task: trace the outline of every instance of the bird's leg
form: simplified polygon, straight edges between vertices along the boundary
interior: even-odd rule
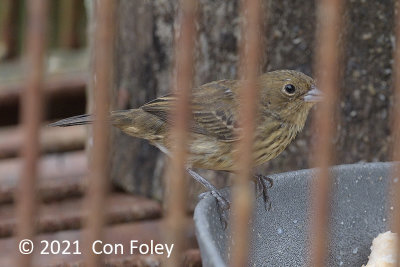
[[[187,171],[193,178],[204,186],[209,190],[210,190],[211,195],[215,198],[217,202],[218,210],[221,216],[220,219],[225,229],[227,225],[227,217],[225,213],[225,211],[229,210],[230,206],[230,202],[226,199],[218,192],[216,187],[213,185],[207,180],[191,169],[187,167]]]
[[[197,181],[200,183],[209,190],[210,190],[210,193],[217,199],[218,203],[223,210],[227,210],[230,208],[230,204],[228,200],[227,200],[218,192],[216,187],[213,185],[207,180],[191,169],[189,168],[187,168],[187,172]]]
[[[257,195],[258,196],[262,195],[264,202],[265,208],[268,212],[271,208],[271,202],[268,195],[268,189],[272,187],[273,185],[273,180],[270,178],[266,176],[264,176],[260,174],[256,174],[255,176],[254,174],[254,179]]]

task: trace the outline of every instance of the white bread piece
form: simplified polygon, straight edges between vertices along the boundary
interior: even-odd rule
[[[396,267],[396,256],[395,258],[396,250],[396,245],[398,241],[397,238],[397,234],[389,231],[380,234],[372,241],[371,252],[367,265],[363,265],[363,267]]]

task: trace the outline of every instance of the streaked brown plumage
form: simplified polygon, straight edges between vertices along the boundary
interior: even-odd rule
[[[296,71],[284,70],[278,70],[261,75],[259,81],[260,97],[253,155],[255,165],[259,165],[279,155],[303,128],[310,109],[321,96],[315,85],[314,80],[305,74]],[[192,94],[192,106],[193,120],[191,124],[191,140],[188,161],[189,166],[205,169],[235,171],[233,160],[239,128],[237,122],[238,92],[241,82],[237,80],[221,80],[202,85],[193,89]],[[150,102],[137,109],[112,112],[111,117],[112,124],[131,136],[146,139],[167,154],[170,149],[171,141],[168,134],[169,118],[169,113],[176,97],[172,95],[165,95]],[[50,125],[52,126],[68,126],[91,123],[92,119],[89,115],[82,115],[65,119]]]

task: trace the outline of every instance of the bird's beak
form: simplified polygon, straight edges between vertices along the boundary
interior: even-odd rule
[[[322,101],[323,97],[323,93],[315,86],[313,84],[310,91],[304,95],[304,100],[305,102],[309,102],[313,103]]]

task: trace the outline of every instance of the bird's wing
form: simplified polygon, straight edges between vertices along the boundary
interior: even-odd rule
[[[215,82],[209,83],[196,88],[192,92],[192,101],[191,105],[193,117],[193,121],[190,128],[193,132],[210,136],[212,136],[223,142],[231,142],[237,140],[237,132],[238,128],[237,123],[237,118],[236,83],[238,82],[231,80],[223,80]],[[176,99],[176,97],[172,94],[170,94],[156,99],[140,107],[145,111],[150,113],[158,117],[167,122],[169,122],[169,113]]]

